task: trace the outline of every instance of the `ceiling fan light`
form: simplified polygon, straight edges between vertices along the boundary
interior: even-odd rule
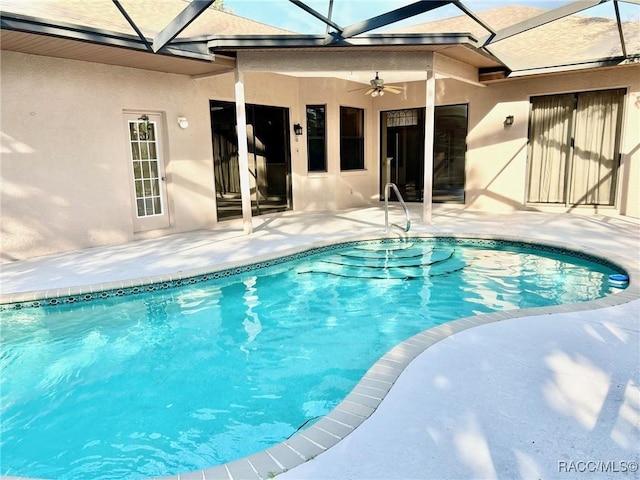
[[[371,94],[372,97],[377,97],[379,94],[378,90],[374,90]]]
[[[379,91],[379,96],[383,96],[384,95],[384,91],[382,90]]]

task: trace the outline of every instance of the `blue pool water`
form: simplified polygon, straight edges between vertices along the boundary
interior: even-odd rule
[[[0,435],[2,461],[0,474],[63,479],[142,478],[188,472],[235,460],[285,440],[304,424],[327,413],[343,399],[373,363],[395,345],[420,331],[457,318],[486,312],[585,301],[612,293],[607,280],[614,269],[578,258],[524,248],[471,245],[416,239],[397,243],[365,242],[211,281],[156,292],[50,307],[2,311]]]

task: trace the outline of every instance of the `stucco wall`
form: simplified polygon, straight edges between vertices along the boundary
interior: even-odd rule
[[[294,205],[301,210],[332,210],[367,205],[372,201],[374,184],[372,179],[376,174],[378,166],[378,132],[375,117],[372,113],[372,100],[370,96],[365,96],[359,88],[363,86],[339,79],[323,78],[309,78],[300,80],[300,111],[301,123],[304,127],[304,133],[295,147],[299,149],[298,162],[294,164],[294,188]],[[359,108],[365,111],[364,133],[365,137],[365,170],[340,171],[340,106]],[[306,105],[326,105],[327,147],[327,172],[307,172],[306,117]]]
[[[216,224],[215,193],[212,163],[209,99],[234,101],[234,77],[233,73],[196,80],[185,76],[7,52],[2,52],[1,168],[0,201],[2,220],[2,262],[99,245],[124,243],[139,238],[207,228]],[[293,205],[296,210],[333,210],[378,203],[380,133],[379,111],[425,106],[425,82],[407,83],[403,94],[373,98],[355,90],[363,85],[334,78],[306,78],[253,71],[244,73],[246,102],[289,108],[291,124],[302,123],[304,135],[291,141]],[[628,87],[622,145],[622,165],[617,207],[599,213],[620,213],[640,218],[640,66],[498,83],[483,87],[455,80],[437,80],[437,105],[469,103],[469,128],[466,173],[466,208],[498,210],[529,209],[524,203],[525,191],[529,97],[536,95],[618,87]],[[170,228],[135,234],[132,222],[131,176],[123,118],[124,111],[162,113],[166,132],[166,165]],[[365,109],[365,170],[340,172],[339,111],[341,105]],[[327,173],[307,173],[306,120],[305,106],[311,104],[327,105]],[[187,116],[190,126],[185,130],[178,128],[177,116]],[[505,115],[515,115],[515,124],[510,127],[503,126]]]
[[[2,52],[2,197],[3,261],[98,245],[123,243],[133,239],[129,163],[122,111],[159,112],[164,114],[168,143],[165,153],[171,227],[162,232],[185,231],[213,224],[215,220],[208,95],[203,86],[188,77],[8,52]],[[176,118],[180,115],[188,117],[191,126],[185,130],[179,129]]]

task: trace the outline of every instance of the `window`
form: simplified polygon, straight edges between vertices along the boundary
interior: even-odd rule
[[[350,107],[340,107],[340,165],[342,171],[355,170],[364,170],[364,110]]]
[[[385,118],[387,127],[391,128],[396,127],[413,126],[417,126],[419,123],[418,119],[419,115],[419,109],[408,109],[404,110],[398,110],[386,112],[386,118]]]
[[[310,105],[306,106],[307,128],[308,172],[327,172],[326,155],[326,107],[323,105]]]
[[[623,102],[626,91],[622,89],[613,90],[535,97],[531,99],[528,170],[527,201],[534,203],[550,203],[568,205],[614,205],[619,152],[619,141]]]

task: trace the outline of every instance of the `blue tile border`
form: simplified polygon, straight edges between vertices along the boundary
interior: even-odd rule
[[[465,236],[423,235],[414,237],[409,236],[402,239],[382,237],[348,241],[319,246],[310,246],[306,249],[292,254],[284,254],[263,261],[243,264],[218,270],[212,267],[208,273],[197,273],[182,272],[177,275],[167,275],[156,278],[138,279],[127,282],[115,282],[44,291],[0,295],[0,311],[80,303],[165,290],[186,286],[246,273],[327,252],[367,244],[382,244],[402,242],[448,244],[467,246],[501,248],[519,248],[570,256],[609,267],[629,274],[621,264],[609,260],[599,255],[590,254],[567,247],[534,242],[496,238],[485,238]]]

